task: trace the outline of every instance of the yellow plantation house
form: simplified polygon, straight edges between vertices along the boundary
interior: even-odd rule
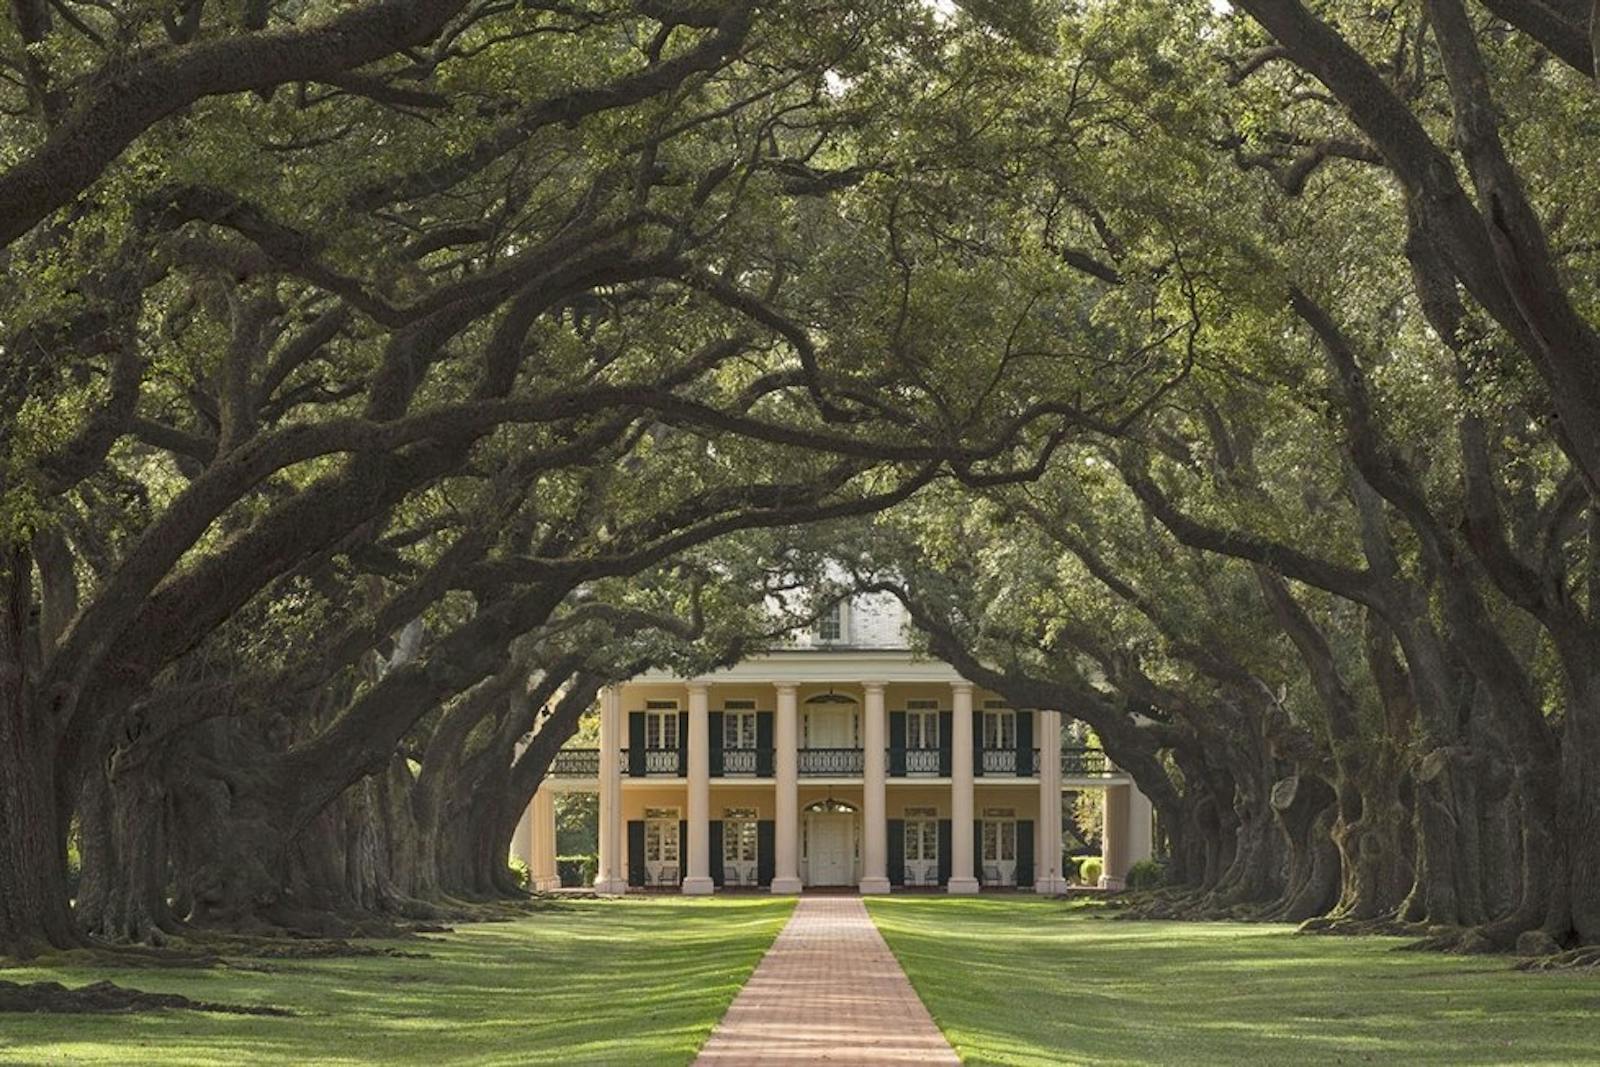
[[[1043,894],[1063,892],[1062,799],[1065,790],[1104,789],[1103,886],[1120,889],[1131,865],[1152,855],[1152,811],[1146,796],[1096,749],[1064,743],[1061,712],[1016,708],[967,682],[946,664],[911,652],[902,607],[892,598],[860,597],[837,604],[812,633],[724,670],[691,679],[650,673],[602,691],[599,749],[562,749],[524,819],[513,850],[527,861],[536,889],[554,888],[556,881],[554,794],[586,790],[599,794],[599,892],[620,893],[632,888],[667,888],[700,895],[727,886],[793,893],[807,887],[857,887],[863,893],[885,893],[905,885],[969,894],[988,887],[1032,888]]]

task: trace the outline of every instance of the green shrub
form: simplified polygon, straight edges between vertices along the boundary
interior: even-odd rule
[[[1079,865],[1079,880],[1081,884],[1088,886],[1098,885],[1103,871],[1103,861],[1101,857],[1094,856],[1080,858]]]
[[[597,874],[598,864],[598,857],[596,853],[586,853],[557,857],[557,872],[560,885],[565,887],[593,886]]]
[[[530,888],[531,880],[529,868],[523,860],[517,857],[512,857],[509,861],[508,865],[519,887],[526,889]]]
[[[1166,867],[1164,862],[1156,859],[1146,859],[1133,864],[1127,875],[1127,885],[1130,889],[1143,890],[1156,888],[1164,884],[1166,879]]]

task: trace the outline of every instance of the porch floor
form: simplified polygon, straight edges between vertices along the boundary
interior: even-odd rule
[[[792,1065],[825,1062],[873,1067],[892,1064],[959,1064],[958,1058],[936,1025],[872,922],[859,895],[807,894],[799,900],[793,915],[711,1035],[695,1063],[699,1065]]]

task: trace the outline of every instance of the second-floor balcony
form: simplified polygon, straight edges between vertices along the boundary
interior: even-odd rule
[[[1115,769],[1102,750],[1096,748],[1080,747],[1063,749],[1061,756],[1062,774],[1068,776],[1095,776],[1113,773]]]
[[[861,748],[803,748],[798,751],[798,772],[800,776],[857,777],[864,773],[864,754]]]
[[[561,749],[555,754],[548,772],[551,776],[562,777],[597,778],[600,772],[600,750],[592,749]]]

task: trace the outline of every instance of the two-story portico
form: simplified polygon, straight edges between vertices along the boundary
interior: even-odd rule
[[[852,614],[846,606],[818,635],[703,677],[642,676],[602,693],[599,749],[563,751],[530,811],[525,849],[540,888],[554,882],[552,793],[580,788],[599,791],[599,891],[656,886],[703,894],[724,886],[766,887],[783,894],[811,886],[851,886],[877,894],[898,886],[940,886],[967,894],[986,886],[1030,887],[1047,894],[1064,890],[1061,799],[1064,789],[1101,788],[1108,794],[1103,842],[1107,885],[1119,886],[1130,864],[1151,854],[1151,808],[1127,777],[1093,749],[1063,747],[1060,713],[1016,708],[968,683],[945,663],[908,652],[895,611],[859,604]]]

